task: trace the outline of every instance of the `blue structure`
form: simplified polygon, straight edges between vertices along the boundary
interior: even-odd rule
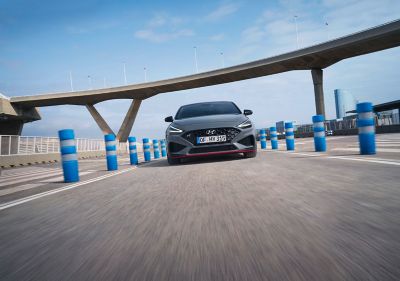
[[[150,146],[149,139],[147,138],[143,138],[143,148],[144,158],[146,162],[151,161],[151,157]]]
[[[166,157],[167,156],[166,147],[166,141],[164,140],[160,140],[161,149],[161,153],[162,157]]]
[[[130,164],[133,165],[137,165],[138,163],[138,157],[137,153],[136,138],[134,137],[128,137],[129,146]]]
[[[340,119],[346,116],[347,114],[346,112],[354,110],[356,107],[356,101],[353,96],[352,94],[345,90],[339,89],[335,89],[334,92],[335,97],[336,115],[337,119]]]
[[[261,129],[260,132],[260,137],[261,149],[266,149],[267,147],[266,135],[266,131],[265,129]]]
[[[78,164],[76,144],[75,140],[74,131],[71,129],[66,129],[64,130],[60,130],[58,133],[60,141],[60,149],[62,162],[63,174],[65,183],[74,182],[79,182],[79,169]]]
[[[153,139],[153,147],[154,159],[158,159],[160,158],[159,143],[157,139]]]
[[[118,170],[117,154],[116,139],[115,135],[113,134],[108,134],[104,136],[106,149],[106,153],[107,167],[108,171]]]
[[[278,149],[278,142],[277,131],[276,127],[270,127],[270,135],[271,145],[272,149]]]
[[[325,120],[323,115],[316,115],[312,117],[314,134],[314,141],[315,151],[318,152],[322,152],[326,151],[326,141],[325,130],[325,126],[324,122]]]
[[[291,122],[285,122],[285,135],[287,150],[293,150],[295,149],[294,134],[293,123]]]
[[[357,125],[359,133],[359,138],[360,154],[365,154],[367,155],[376,153],[375,134],[375,124],[374,119],[373,106],[371,102],[367,102],[357,104],[357,112],[358,116],[357,121]]]

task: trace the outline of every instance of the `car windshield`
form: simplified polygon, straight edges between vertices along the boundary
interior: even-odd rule
[[[195,117],[211,115],[232,114],[241,114],[241,112],[235,104],[231,102],[212,102],[208,103],[202,103],[186,105],[181,107],[176,114],[175,119],[182,119]]]

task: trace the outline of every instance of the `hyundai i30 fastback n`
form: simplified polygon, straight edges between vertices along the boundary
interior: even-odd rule
[[[228,101],[221,101],[217,102],[205,102],[185,105],[179,108],[174,119],[171,115],[164,120],[171,123],[166,130],[167,150],[167,156],[169,164],[175,164],[179,163],[181,159],[192,157],[203,157],[211,155],[243,153],[246,158],[255,157],[257,152],[256,137],[256,131],[251,121],[247,116],[252,114],[252,110],[244,110],[242,113],[235,103]]]

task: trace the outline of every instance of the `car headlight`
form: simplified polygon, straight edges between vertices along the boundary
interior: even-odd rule
[[[247,120],[245,121],[237,126],[237,127],[242,129],[247,128],[251,128],[252,126],[252,124],[250,120]]]
[[[180,129],[170,125],[168,129],[169,133],[172,134],[178,134],[183,132],[184,131]]]

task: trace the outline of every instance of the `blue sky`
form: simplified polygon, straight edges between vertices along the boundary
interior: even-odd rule
[[[206,71],[221,67],[234,65],[290,51],[297,48],[296,31],[294,15],[298,16],[299,47],[304,47],[400,18],[400,0],[367,1],[339,0],[307,1],[302,0],[262,1],[122,1],[8,1],[0,0],[0,92],[8,96],[29,95],[70,91],[69,74],[71,70],[75,90],[84,90],[89,88],[88,76],[91,75],[93,88],[107,87],[124,85],[123,66],[125,61],[128,84],[144,82],[144,68],[147,68],[147,80],[152,81],[195,73],[194,45],[197,49],[199,71]],[[315,111],[312,81],[310,71],[296,71],[223,85],[159,95],[143,102],[132,132],[137,137],[162,137],[167,124],[163,120],[165,116],[173,115],[181,104],[212,100],[233,100],[243,109],[251,109],[255,112],[252,118],[258,127],[267,127],[280,120],[296,120],[300,123],[309,123]],[[348,89],[359,101],[385,102],[399,98],[398,85],[398,65],[400,57],[400,47],[340,62],[324,71],[327,118],[335,118],[333,90],[337,88]],[[56,136],[58,129],[73,128],[79,137],[101,138],[101,133],[85,108],[78,106],[41,107],[42,120],[25,125],[23,135]],[[117,132],[130,103],[127,99],[102,103],[95,106]]]

